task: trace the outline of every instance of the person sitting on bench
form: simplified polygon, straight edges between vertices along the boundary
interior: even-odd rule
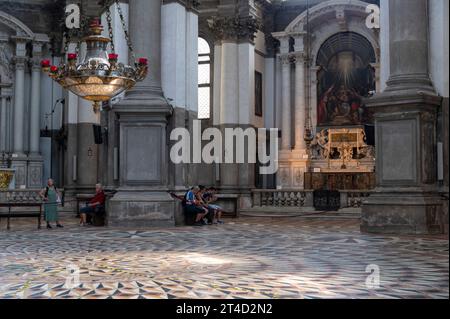
[[[86,206],[80,209],[80,226],[86,226],[87,222],[87,215],[93,216],[95,214],[100,212],[104,206],[106,198],[103,188],[101,184],[96,184],[96,193],[95,195]]]
[[[206,189],[204,193],[202,195],[203,201],[206,203],[209,210],[212,214],[213,224],[222,224],[224,223],[221,219],[222,214],[223,210],[221,206],[213,204],[212,203],[218,200],[216,195],[217,191],[218,190],[214,187],[209,187],[211,188]]]
[[[208,214],[208,209],[202,206],[201,202],[199,201],[197,197],[200,191],[199,187],[195,186],[186,193],[185,198],[186,203],[185,210],[186,214],[195,214],[195,221],[194,225],[197,226],[201,226],[203,225],[202,221],[204,217]]]

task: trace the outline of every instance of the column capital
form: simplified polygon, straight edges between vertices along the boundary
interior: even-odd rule
[[[213,33],[217,41],[225,41],[244,42],[248,42],[253,43],[256,36],[256,32],[262,29],[262,25],[259,20],[251,16],[241,17],[242,16],[226,17],[217,16],[208,20],[208,24],[209,28]]]
[[[24,70],[27,63],[29,59],[25,56],[14,56],[13,58],[13,62],[15,65],[16,70]]]
[[[289,53],[285,53],[287,54],[282,54],[278,55],[278,59],[279,58],[282,65],[290,65],[293,61],[293,55]]]
[[[172,3],[178,3],[185,7],[188,11],[192,11],[196,13],[198,13],[198,8],[200,4],[201,3],[197,0],[163,0],[162,3],[164,5]]]
[[[41,72],[41,56],[33,56],[35,57],[31,58],[28,60],[30,68],[31,68],[32,72]]]
[[[290,49],[290,35],[286,32],[273,32],[271,36],[280,42],[280,52],[283,54],[288,53]]]
[[[308,61],[307,54],[304,52],[295,52],[291,53],[291,54],[293,62],[297,64],[302,64],[300,63],[306,64]]]

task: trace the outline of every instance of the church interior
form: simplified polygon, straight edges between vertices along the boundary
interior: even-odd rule
[[[433,0],[0,0],[0,298],[132,298],[206,298],[295,299],[326,298],[413,298],[448,299],[449,105],[449,77],[448,0]],[[255,162],[202,162],[212,127],[221,136],[230,131],[248,133],[265,129],[276,131],[276,139],[258,140],[267,149],[275,149],[277,169],[274,174],[264,174],[259,152]],[[185,193],[199,185],[216,188],[215,203],[223,212],[225,224],[196,228],[187,222]],[[80,209],[102,185],[106,199],[98,227],[78,227]],[[190,138],[185,144],[194,144],[184,161],[173,161],[174,131],[180,128],[203,137],[197,142]],[[36,215],[40,226],[45,220],[50,178],[58,195],[57,216],[58,229],[36,229]],[[67,283],[75,270],[77,284]],[[228,149],[220,147],[220,157],[227,156]],[[370,274],[380,275],[373,282]]]

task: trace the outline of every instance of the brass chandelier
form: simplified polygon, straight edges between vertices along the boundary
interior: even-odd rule
[[[89,28],[88,35],[80,39],[77,46],[76,53],[67,53],[67,64],[62,63],[59,66],[51,65],[49,60],[43,60],[41,64],[43,71],[49,75],[53,80],[60,84],[63,88],[84,99],[93,102],[94,112],[98,112],[101,106],[101,102],[109,101],[114,97],[131,88],[138,82],[144,80],[148,72],[148,62],[147,58],[140,58],[136,60],[133,49],[125,24],[123,15],[117,0],[116,3],[132,60],[134,60],[134,66],[125,65],[122,63],[118,63],[118,54],[115,53],[112,28],[111,23],[111,13],[109,7],[106,12],[109,31],[109,37],[102,36],[103,28],[98,18],[93,19],[89,24]],[[82,42],[86,43],[86,53],[82,63],[77,63],[79,49]],[[107,48],[110,43],[112,53],[108,53]],[[66,39],[66,53],[70,40]]]

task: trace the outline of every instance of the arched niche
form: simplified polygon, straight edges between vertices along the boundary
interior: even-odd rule
[[[318,89],[318,73],[323,65],[323,54],[325,46],[330,45],[334,39],[342,40],[341,44],[348,40],[350,45],[355,45],[361,49],[360,51],[367,50],[367,53],[359,52],[361,56],[370,55],[370,64],[374,69],[376,83],[376,87],[379,88],[379,79],[380,47],[379,34],[378,30],[370,29],[366,26],[366,21],[368,14],[366,10],[370,4],[359,0],[330,0],[318,4],[303,12],[292,21],[285,29],[285,34],[298,34],[310,32],[309,39],[305,35],[303,45],[298,47],[304,47],[309,54],[308,75],[311,85],[306,104],[310,106],[310,114],[312,123],[314,127],[320,126],[318,119],[319,94]],[[331,45],[329,48],[335,51],[340,51]],[[345,39],[345,34],[352,36]]]
[[[24,37],[32,39],[34,38],[34,34],[26,25],[16,18],[2,11],[0,11],[0,24],[7,26],[10,29],[15,32],[14,36],[17,36]]]

